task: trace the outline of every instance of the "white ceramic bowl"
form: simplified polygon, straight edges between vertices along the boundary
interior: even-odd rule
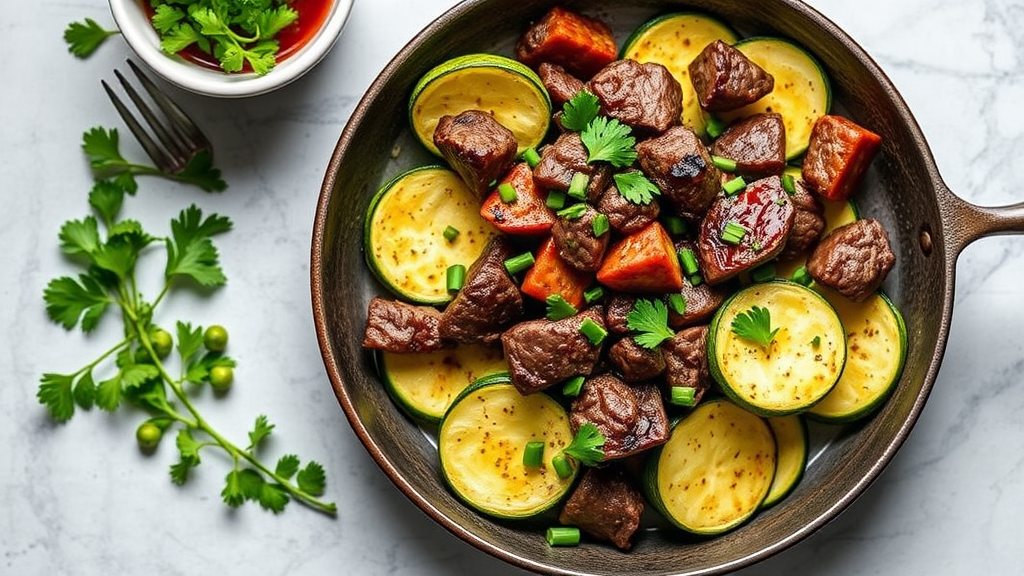
[[[300,77],[320,62],[333,46],[340,35],[351,11],[355,0],[335,0],[319,31],[301,48],[279,63],[267,75],[259,76],[254,73],[227,73],[201,67],[179,56],[172,56],[161,51],[159,38],[139,0],[108,0],[112,15],[125,40],[134,52],[161,77],[182,88],[203,95],[231,98],[251,96],[266,93],[286,85]]]

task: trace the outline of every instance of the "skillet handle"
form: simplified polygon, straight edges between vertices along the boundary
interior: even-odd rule
[[[1024,234],[1024,202],[1002,206],[978,206],[962,199],[943,187],[946,197],[940,204],[943,208],[943,221],[946,228],[945,232],[949,241],[948,247],[951,255],[957,255],[969,244],[981,238],[995,235]]]

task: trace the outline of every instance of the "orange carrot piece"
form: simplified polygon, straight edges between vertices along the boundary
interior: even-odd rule
[[[532,169],[524,162],[515,165],[485,200],[480,211],[481,216],[503,232],[512,235],[537,235],[547,233],[554,224],[556,217],[552,210],[546,206],[546,196],[534,183]],[[505,183],[511,184],[516,191],[516,200],[507,203],[501,198],[498,188]]]
[[[584,302],[584,293],[592,281],[592,275],[578,270],[566,263],[559,255],[553,239],[549,237],[543,244],[535,257],[535,262],[525,275],[520,289],[522,293],[543,302],[551,295],[560,294],[568,302],[579,310]]]
[[[626,292],[668,292],[681,290],[683,283],[681,266],[671,238],[656,220],[640,231],[625,237],[610,248],[597,274],[597,280],[602,284],[614,290]]]
[[[836,201],[844,201],[851,196],[881,145],[881,137],[873,132],[843,117],[831,115],[826,115],[819,118],[813,127],[809,145],[803,164],[802,177],[808,185],[826,199]]]
[[[542,19],[531,26],[521,38],[517,47],[517,58],[529,66],[536,68],[542,62],[557,64],[584,80],[589,79],[602,68],[616,59],[618,51],[613,33],[607,25],[599,20],[555,6]]]

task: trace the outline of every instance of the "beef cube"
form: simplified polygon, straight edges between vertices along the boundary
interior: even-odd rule
[[[774,78],[762,68],[753,62],[737,49],[720,40],[716,40],[708,45],[689,65],[689,75],[699,102],[704,109],[713,112],[718,112],[736,109],[756,101],[774,89]]]
[[[534,181],[542,189],[566,192],[570,186],[574,175],[578,172],[585,174],[589,179],[587,190],[587,198],[596,198],[607,186],[612,174],[612,167],[605,163],[588,164],[588,152],[578,132],[567,132],[560,135],[553,144],[544,147],[541,151],[541,159],[534,169]]]
[[[679,291],[685,303],[685,309],[681,315],[669,306],[669,326],[677,330],[683,327],[705,322],[715,313],[731,292],[726,285],[712,285],[702,281],[695,284],[684,274],[684,287]],[[685,250],[692,250],[696,255],[696,246],[694,242],[685,239],[676,241],[675,247],[678,254]],[[697,277],[701,274],[698,268]]]
[[[666,364],[666,383],[670,390],[675,387],[689,387],[695,390],[694,398],[695,402],[699,402],[711,386],[711,380],[707,356],[707,340],[708,326],[702,325],[688,328],[677,332],[675,336],[662,344],[663,353]]]
[[[736,161],[737,172],[743,176],[755,179],[773,175],[781,175],[786,166],[786,157],[785,126],[782,116],[777,113],[762,113],[747,117],[730,126],[716,139],[711,148],[711,154]]]
[[[581,325],[587,318],[603,327],[603,311],[601,307],[593,307],[570,317],[555,321],[545,319],[529,320],[514,325],[501,336],[504,353],[508,363],[512,382],[521,393],[526,394],[536,392],[575,376],[591,374],[601,356],[602,346],[592,344],[580,330]]]
[[[433,307],[412,305],[404,302],[375,297],[369,303],[363,342],[363,347],[397,353],[407,353],[428,352],[442,349],[446,344],[440,335],[439,326],[441,313]]]
[[[606,215],[612,228],[617,232],[623,235],[628,235],[638,232],[657,219],[660,212],[660,206],[658,202],[654,201],[644,204],[637,204],[625,198],[613,182],[602,192],[597,201],[596,207],[598,211]]]
[[[826,199],[840,201],[848,199],[855,190],[881,145],[881,137],[849,120],[840,116],[826,115],[819,118],[814,125],[803,163],[802,175],[808,186]]]
[[[592,538],[602,541],[610,542],[622,551],[632,548],[632,536],[639,527],[642,514],[644,510],[644,498],[641,492],[630,482],[627,473],[619,466],[610,465],[598,468],[588,468],[583,474],[580,482],[568,499],[559,516],[559,521],[564,524],[575,526]]]
[[[501,177],[513,164],[518,148],[518,142],[513,132],[501,124],[488,113],[477,110],[467,110],[455,116],[447,115],[440,117],[432,139],[442,155],[465,182],[470,189],[482,199],[489,190],[490,183]]]
[[[608,351],[608,359],[610,363],[618,372],[626,383],[637,383],[652,379],[662,374],[666,368],[666,361],[660,348],[648,349],[638,344],[632,336],[625,336],[611,346]]]
[[[593,77],[588,84],[589,90],[599,98],[603,114],[631,127],[642,135],[660,134],[673,125],[679,124],[682,110],[682,90],[679,83],[663,65],[655,63],[641,63],[629,59],[615,61],[604,68]]]
[[[626,294],[615,292],[609,298],[606,306],[605,315],[605,324],[610,333],[621,335],[629,334],[630,331],[627,325],[627,315],[633,310],[636,301],[638,297]]]
[[[782,251],[778,256],[779,261],[788,261],[804,255],[816,245],[826,225],[824,213],[824,206],[817,195],[811,193],[800,179],[795,179],[795,193],[789,197],[795,210],[793,226]]]
[[[560,7],[553,7],[538,21],[532,24],[518,41],[516,49],[517,59],[531,67],[538,67],[543,61],[557,64],[581,78],[588,79],[617,57],[617,48],[612,30],[602,21],[579,14]]]
[[[697,241],[697,256],[706,282],[716,284],[729,280],[744,271],[750,270],[774,258],[783,249],[794,219],[794,208],[777,175],[751,183],[744,191],[732,196],[724,196],[715,202],[701,224]],[[739,231],[731,234],[730,229]]]
[[[610,234],[605,233],[600,236],[594,236],[594,221],[599,213],[587,204],[583,213],[578,217],[558,216],[551,230],[551,235],[560,257],[568,264],[579,271],[588,272],[596,271],[600,267],[609,243]]]
[[[575,433],[584,423],[593,423],[605,438],[603,461],[622,459],[664,443],[669,439],[669,423],[660,392],[655,384],[629,385],[613,375],[604,374],[586,379],[578,397],[572,401],[570,412],[570,422]]]
[[[560,108],[586,87],[583,82],[568,72],[561,66],[547,62],[543,62],[537,68],[537,73],[548,92],[554,106]]]
[[[495,236],[467,272],[464,285],[443,312],[439,326],[440,333],[445,338],[464,343],[479,343],[488,344],[497,341],[506,328],[519,320],[525,310],[521,293],[505,268],[504,261],[515,255],[514,247],[504,236]]]
[[[678,214],[693,221],[698,221],[721,191],[721,173],[713,164],[707,149],[696,134],[687,127],[675,126],[659,136],[642,141],[636,147],[640,166],[645,175],[660,189],[662,194],[673,206]]]
[[[807,270],[815,281],[838,292],[853,301],[862,301],[878,289],[895,263],[895,257],[891,250],[886,232],[880,223],[873,219],[863,219],[838,228],[823,238],[808,259]]]

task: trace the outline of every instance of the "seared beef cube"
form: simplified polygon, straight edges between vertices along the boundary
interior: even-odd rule
[[[628,550],[632,547],[631,539],[639,526],[644,507],[644,496],[630,481],[624,470],[618,466],[610,465],[598,468],[588,468],[583,474],[580,482],[568,499],[559,516],[559,521],[563,524],[575,526],[591,537],[601,541],[609,541],[621,550]]]
[[[783,249],[794,219],[794,208],[777,175],[751,183],[744,191],[732,196],[725,196],[716,201],[705,216],[699,231],[697,243],[697,255],[705,281],[711,284],[718,284],[734,277],[741,272],[750,270],[774,258]]]
[[[588,84],[589,90],[599,98],[603,114],[631,127],[642,134],[659,134],[680,122],[682,107],[682,90],[679,83],[663,65],[652,63],[641,63],[629,59],[615,61],[604,68],[593,77]]]
[[[705,322],[713,315],[729,295],[730,291],[728,287],[723,285],[712,285],[700,280],[695,285],[688,276],[684,273],[684,285],[680,292],[686,305],[682,315],[669,306],[669,326],[677,330],[683,327]],[[695,243],[689,240],[678,240],[675,244],[676,252],[680,253],[685,250],[691,250],[696,255],[697,251]],[[697,276],[701,276],[698,258],[698,269]]]
[[[720,40],[716,40],[708,45],[689,65],[689,75],[699,102],[704,109],[713,112],[732,110],[754,102],[773,90],[774,78],[762,68],[753,62],[737,49]]]
[[[512,382],[521,393],[526,394],[536,392],[575,376],[591,374],[601,356],[602,346],[592,344],[580,330],[581,325],[587,318],[603,327],[603,310],[599,307],[594,307],[567,318],[556,321],[541,319],[524,321],[514,325],[501,336],[504,353],[509,366]]]
[[[495,343],[507,327],[519,320],[524,310],[522,295],[505,268],[504,261],[515,255],[514,248],[504,236],[495,236],[477,260],[470,266],[463,286],[443,312],[439,327],[441,335],[445,338],[464,343]]]
[[[700,401],[711,385],[711,379],[708,365],[707,352],[707,340],[708,326],[703,325],[688,328],[679,332],[672,338],[661,344],[666,364],[666,383],[670,390],[675,387],[689,387],[695,390],[694,398],[696,403]]]
[[[574,97],[578,93],[584,90],[585,86],[583,82],[568,72],[561,66],[547,62],[543,62],[537,68],[537,73],[548,92],[554,106],[559,108]]]
[[[620,234],[627,235],[638,232],[657,219],[660,212],[660,206],[658,202],[654,201],[644,204],[637,204],[624,197],[613,182],[603,192],[598,199],[596,206],[597,210],[606,215],[612,228]]]
[[[669,200],[679,215],[692,220],[699,220],[721,191],[721,173],[713,164],[708,150],[693,131],[683,126],[675,126],[660,136],[642,141],[636,147],[639,163],[646,176],[660,189],[663,196]]]
[[[841,201],[847,199],[853,193],[881,145],[881,137],[843,117],[826,115],[819,118],[814,125],[802,169],[803,178],[810,188],[829,200]]]
[[[439,332],[439,322],[442,314],[433,307],[412,305],[404,302],[374,297],[370,302],[368,308],[367,321],[362,344],[364,348],[376,349],[397,353],[410,353],[435,351],[444,347],[445,343]]]
[[[613,375],[604,374],[586,379],[579,396],[571,403],[570,422],[575,433],[586,422],[593,423],[606,439],[602,449],[604,453],[603,460],[607,461],[625,458],[664,443],[669,439],[669,424],[660,392],[653,384],[629,385]]]
[[[604,22],[555,6],[547,12],[543,18],[530,26],[518,42],[516,49],[516,58],[531,67],[536,67],[543,62],[557,63],[573,74],[585,79],[590,77],[617,57],[617,48],[612,30]]]
[[[558,216],[551,230],[552,238],[561,259],[577,270],[588,272],[596,271],[600,266],[609,243],[610,233],[605,233],[598,237],[594,233],[594,221],[599,213],[587,204],[583,213],[578,217]]]
[[[588,175],[587,198],[596,198],[606,187],[612,174],[610,165],[603,163],[588,164],[588,152],[578,132],[567,132],[560,135],[553,144],[544,147],[541,151],[541,159],[534,169],[534,180],[540,188],[548,190],[568,191],[574,175],[578,172]]]
[[[627,315],[633,310],[636,301],[638,297],[621,293],[613,293],[608,300],[605,313],[605,324],[610,333],[622,335],[630,333],[630,331],[627,325]]]
[[[488,113],[477,110],[467,110],[455,116],[445,115],[440,118],[432,138],[442,155],[466,183],[482,199],[489,189],[490,183],[502,176],[512,165],[517,153],[518,142],[513,132],[501,124]]]
[[[785,127],[782,115],[775,113],[762,113],[747,117],[728,127],[712,145],[711,151],[713,155],[734,160],[737,165],[737,173],[750,178],[758,178],[781,174],[786,167],[785,142]]]
[[[809,191],[800,179],[795,179],[795,193],[789,197],[795,209],[793,226],[783,250],[777,258],[782,261],[791,260],[806,253],[817,244],[825,227],[824,206],[818,197]]]
[[[815,281],[838,292],[853,301],[862,301],[878,289],[895,263],[895,257],[891,250],[886,232],[880,223],[873,219],[863,219],[838,228],[823,238],[808,259],[807,270]]]
[[[663,373],[666,367],[666,361],[660,348],[648,349],[638,344],[632,336],[626,336],[619,340],[608,349],[608,360],[627,383],[635,383],[653,379]]]

